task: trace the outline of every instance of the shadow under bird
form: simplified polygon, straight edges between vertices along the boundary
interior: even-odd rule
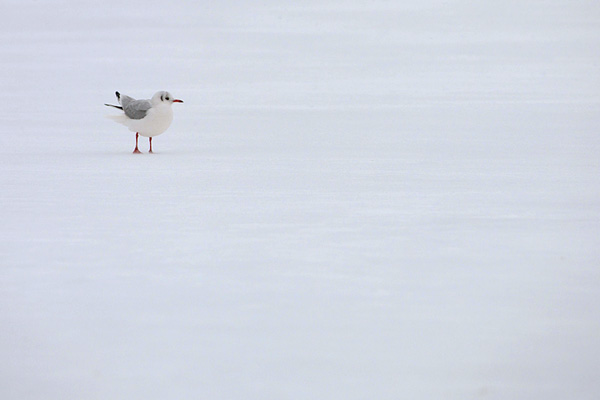
[[[116,108],[122,110],[124,114],[116,115],[110,115],[109,118],[128,127],[130,131],[136,132],[136,145],[133,153],[141,153],[138,147],[138,140],[140,135],[149,138],[149,152],[152,153],[152,138],[161,134],[167,130],[171,123],[173,118],[172,103],[183,103],[183,101],[175,98],[167,91],[159,91],[150,99],[137,100],[127,95],[121,95],[118,91],[115,92],[119,105],[105,104],[107,106]]]

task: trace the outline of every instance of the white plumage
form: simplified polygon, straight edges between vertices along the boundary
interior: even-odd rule
[[[172,122],[173,116],[172,104],[176,102],[183,103],[183,100],[175,99],[169,92],[163,91],[159,91],[150,99],[146,100],[137,100],[129,96],[121,95],[118,91],[116,94],[120,106],[104,104],[108,106],[123,110],[123,114],[107,116],[111,119],[128,127],[130,131],[136,132],[136,145],[134,153],[140,153],[138,146],[138,139],[140,135],[149,138],[150,148],[149,152],[152,152],[152,138],[165,132]]]

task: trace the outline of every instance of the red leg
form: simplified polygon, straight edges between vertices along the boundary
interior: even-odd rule
[[[138,148],[138,142],[139,134],[140,133],[136,132],[136,146],[133,152],[134,154],[136,153],[140,153],[141,155],[141,151]]]
[[[149,153],[153,153],[152,148],[152,137],[149,137],[149,147],[150,145]]]

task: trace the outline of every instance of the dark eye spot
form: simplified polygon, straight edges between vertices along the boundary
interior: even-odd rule
[[[169,101],[171,99],[168,97],[166,97],[166,100]]]

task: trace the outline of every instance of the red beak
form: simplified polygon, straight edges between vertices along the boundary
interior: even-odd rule
[[[183,100],[178,99],[174,99],[173,102],[173,103],[177,103],[175,102],[179,103],[183,103]]]

